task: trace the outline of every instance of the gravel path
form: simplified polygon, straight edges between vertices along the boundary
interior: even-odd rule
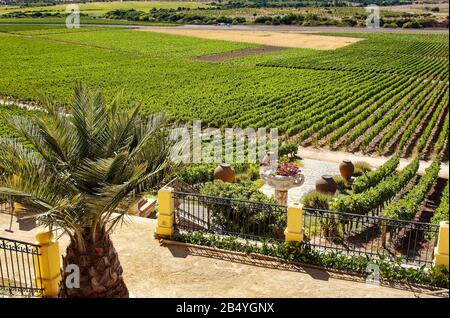
[[[363,161],[367,162],[373,167],[378,167],[385,163],[390,157],[370,155],[365,155],[358,153],[353,153],[338,151],[332,151],[323,148],[321,149],[309,147],[302,147],[300,146],[298,150],[298,155],[304,159],[308,159],[323,160],[324,164],[327,162],[333,162],[338,164],[344,160],[351,160],[352,162]],[[445,179],[449,179],[449,163],[441,163],[441,168],[438,176]],[[431,165],[432,160],[425,161],[421,160],[418,172],[419,176],[425,174],[425,169]],[[407,159],[401,157],[398,169],[402,169],[411,162],[411,158]]]

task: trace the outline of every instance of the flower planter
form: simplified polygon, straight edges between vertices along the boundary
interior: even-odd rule
[[[303,185],[305,178],[304,174],[298,173],[292,176],[288,176],[276,175],[277,167],[267,167],[265,168],[261,168],[260,172],[260,176],[263,181],[267,184],[275,189],[275,196],[278,203],[285,205],[287,204],[287,195],[289,189]]]
[[[265,173],[261,174],[261,178],[270,186],[280,190],[286,190],[286,191],[294,187],[298,187],[302,185],[304,183],[305,179],[304,175],[303,174],[299,174],[295,176],[280,176],[278,175],[264,174]]]

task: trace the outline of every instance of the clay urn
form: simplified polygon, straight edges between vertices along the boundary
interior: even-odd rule
[[[235,175],[236,175],[234,170],[230,165],[225,163],[221,163],[215,168],[214,173],[214,179],[218,179],[223,181],[224,182],[229,182],[231,183],[235,181]]]
[[[316,181],[315,185],[316,191],[321,193],[326,194],[334,195],[337,189],[337,185],[332,176],[330,175],[322,175],[322,177]]]
[[[354,171],[354,167],[353,163],[349,160],[342,160],[344,161],[340,163],[339,168],[341,176],[346,180],[349,180],[353,175]]]

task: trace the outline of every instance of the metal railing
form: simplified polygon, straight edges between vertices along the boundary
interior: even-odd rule
[[[8,296],[34,297],[42,295],[43,287],[40,273],[39,252],[39,245],[29,243],[5,238],[0,238],[0,294],[5,294]]]
[[[335,251],[350,255],[374,257],[381,257],[400,258],[402,263],[419,266],[431,266],[433,261],[433,252],[440,226],[433,224],[393,219],[381,217],[343,213],[334,211],[304,208],[304,229],[305,237],[304,242],[316,250],[325,251]]]
[[[221,197],[210,196],[184,192],[174,192],[175,216],[174,226],[177,231],[203,231],[223,235],[234,235],[242,238],[256,241],[264,239],[270,239],[284,241],[284,231],[286,227],[286,223],[287,207],[282,205],[264,203],[252,201],[245,201]]]
[[[432,266],[434,249],[439,234],[439,226],[434,224],[386,218],[376,215],[381,213],[383,206],[368,215],[351,214],[342,212],[307,208],[303,208],[303,228],[304,238],[303,243],[318,251],[329,252],[338,252],[351,256],[366,256],[372,258],[386,257],[399,260],[404,264],[419,266]],[[284,233],[287,223],[287,206],[260,202],[239,200],[222,197],[210,196],[193,193],[174,191],[175,218],[174,225],[177,231],[201,231],[224,235],[232,235],[256,241],[267,240],[284,241]]]

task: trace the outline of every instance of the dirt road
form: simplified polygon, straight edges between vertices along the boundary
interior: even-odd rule
[[[446,29],[433,28],[423,29],[405,29],[399,28],[395,29],[387,28],[380,28],[374,29],[351,27],[318,26],[314,27],[294,26],[281,26],[259,25],[233,25],[229,26],[209,25],[180,25],[182,26],[170,27],[137,26],[130,26],[133,27],[148,29],[156,28],[163,29],[174,29],[197,30],[228,30],[251,31],[268,31],[279,32],[286,31],[304,33],[318,33],[322,32],[331,33],[394,33],[417,34],[448,34],[450,30]]]

